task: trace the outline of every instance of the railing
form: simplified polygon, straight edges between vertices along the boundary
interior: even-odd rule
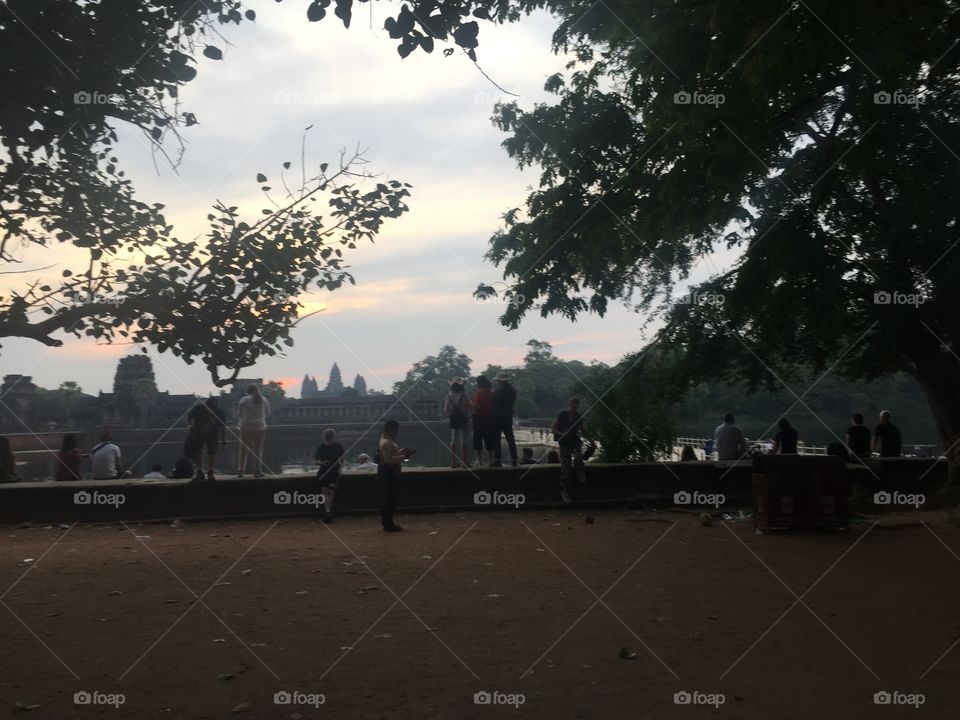
[[[674,446],[671,459],[680,460],[683,447],[688,445],[698,452],[698,459],[706,459],[703,451],[708,439],[704,438],[682,437],[677,437]],[[798,445],[798,454],[805,455],[816,455],[823,456],[827,455],[827,447],[821,446],[809,445],[801,441]],[[748,440],[748,451],[768,452],[771,446],[767,441],[755,440]]]

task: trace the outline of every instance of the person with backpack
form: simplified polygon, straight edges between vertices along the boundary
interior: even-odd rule
[[[337,491],[344,461],[344,448],[336,439],[336,430],[329,428],[323,432],[324,442],[318,446],[315,459],[318,466],[318,472],[317,477],[324,496],[324,512],[322,516],[322,522],[327,523],[333,522],[332,507],[335,495]]]
[[[473,408],[472,429],[473,448],[476,454],[478,466],[482,464],[483,452],[485,448],[488,456],[488,465],[493,466],[495,461],[495,448],[499,441],[494,416],[492,383],[485,375],[479,375],[476,379],[476,388],[472,404]]]
[[[443,411],[449,420],[451,435],[450,447],[452,468],[465,468],[470,466],[467,442],[466,442],[468,419],[472,411],[471,401],[466,397],[463,378],[457,377],[450,381],[450,390],[445,399]]]
[[[187,415],[190,426],[185,446],[185,454],[195,463],[195,472],[192,480],[196,482],[206,480],[211,482],[215,480],[214,469],[218,445],[226,446],[226,425],[225,414],[219,406],[217,398],[209,397],[194,406]],[[202,452],[206,445],[208,464],[208,470],[205,478],[202,468]]]
[[[122,455],[119,447],[112,442],[112,431],[108,428],[102,428],[99,434],[100,443],[90,449],[89,455],[91,466],[91,475],[93,480],[121,479],[129,476],[129,473],[124,471],[122,465]]]

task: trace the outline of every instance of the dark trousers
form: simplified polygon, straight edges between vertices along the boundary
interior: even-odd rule
[[[391,527],[394,525],[393,514],[398,504],[399,482],[399,470],[392,465],[380,464],[378,467],[378,476],[384,488],[385,495],[381,513],[381,521],[384,528]]]
[[[507,443],[510,456],[512,461],[516,462],[518,458],[517,448],[512,426],[512,416],[495,416],[496,430],[496,435],[497,439],[494,445],[495,459],[500,462],[502,455],[502,450],[500,440],[500,435],[503,434]]]

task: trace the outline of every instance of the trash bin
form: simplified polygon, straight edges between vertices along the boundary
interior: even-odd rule
[[[849,512],[849,482],[843,459],[835,456],[768,455],[755,458],[752,478],[753,492],[753,511],[755,527],[760,530],[847,527]]]

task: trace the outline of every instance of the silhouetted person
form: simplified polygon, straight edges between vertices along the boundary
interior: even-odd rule
[[[537,461],[535,460],[532,448],[525,447],[521,449],[520,465],[526,465],[537,464]]]
[[[15,458],[9,438],[5,436],[0,436],[0,483],[7,483],[18,481],[16,474]]]
[[[560,464],[560,456],[557,450],[550,450],[547,455],[545,460],[546,464]]]
[[[73,434],[65,434],[63,438],[61,448],[57,455],[57,464],[55,477],[56,481],[78,481],[82,479],[81,474],[81,461],[84,455],[77,446],[76,436]]]
[[[879,422],[874,431],[873,449],[879,453],[881,457],[897,457],[901,456],[902,443],[900,429],[891,422],[891,413],[885,409],[879,416]]]
[[[378,476],[384,486],[384,502],[381,514],[381,520],[384,531],[389,532],[399,532],[403,528],[394,522],[393,515],[398,502],[399,482],[403,461],[409,458],[412,451],[406,448],[401,448],[396,441],[399,430],[399,423],[394,420],[388,420],[385,424],[382,436],[379,443]]]
[[[561,498],[566,504],[571,502],[568,491],[575,467],[580,482],[585,482],[586,478],[583,470],[582,445],[583,416],[579,412],[580,403],[579,399],[574,397],[569,399],[567,409],[559,413],[554,421],[551,429],[558,444],[561,469]]]
[[[469,456],[467,442],[467,431],[468,421],[472,411],[472,405],[465,392],[463,377],[456,377],[449,382],[450,390],[445,398],[443,410],[448,419],[451,433],[450,440],[451,468],[469,467]]]
[[[737,460],[746,455],[749,447],[741,429],[735,423],[735,416],[731,413],[727,413],[724,418],[724,422],[714,430],[714,440],[715,448],[718,454],[718,459],[722,461]]]
[[[865,459],[871,457],[871,431],[863,425],[864,419],[862,414],[858,412],[853,415],[851,419],[853,424],[846,430],[845,445],[854,457],[860,459]]]
[[[332,509],[335,496],[338,489],[344,458],[344,448],[336,439],[336,431],[331,428],[323,432],[324,442],[318,446],[316,453],[316,460],[318,467],[318,480],[324,496],[324,513],[322,517],[323,522],[329,523],[333,521]]]
[[[196,404],[190,411],[187,416],[190,427],[185,445],[184,452],[195,463],[195,473],[192,479],[196,481],[204,481],[204,474],[202,469],[203,451],[206,447],[207,455],[207,469],[206,480],[215,481],[214,470],[218,445],[226,445],[226,423],[225,416],[216,398],[210,397]]]
[[[798,454],[798,434],[786,418],[781,418],[778,422],[779,431],[775,434],[772,452],[775,454]]]
[[[688,445],[684,445],[682,449],[681,454],[680,461],[697,461],[698,459],[695,451],[692,446]]]
[[[499,432],[495,421],[493,399],[494,395],[491,382],[486,376],[481,375],[476,378],[476,389],[472,403],[473,413],[472,439],[478,465],[482,464],[482,453],[486,448],[488,459],[488,465],[494,465],[499,445]]]
[[[493,395],[494,415],[497,433],[497,441],[495,445],[495,457],[494,466],[502,466],[502,451],[500,437],[501,433],[506,440],[511,459],[511,464],[516,467],[518,463],[517,447],[513,431],[514,406],[516,401],[517,392],[510,382],[509,376],[501,371],[495,378],[497,385]]]
[[[166,476],[162,473],[163,466],[159,464],[155,464],[151,467],[151,471],[147,473],[143,476],[143,479],[149,479],[153,480],[166,479]]]

